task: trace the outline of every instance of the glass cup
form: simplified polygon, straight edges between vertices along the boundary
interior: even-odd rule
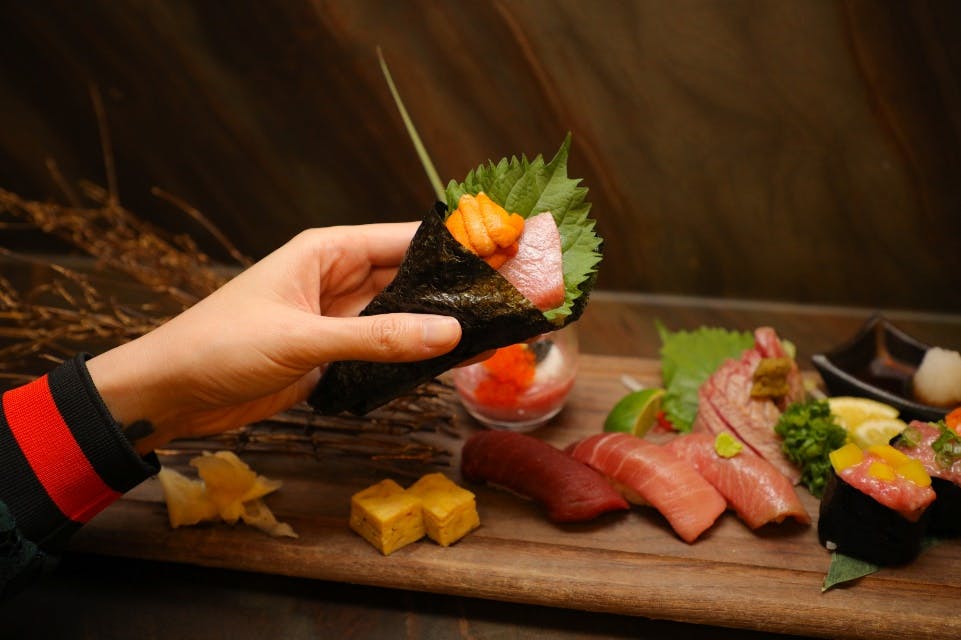
[[[561,411],[573,386],[577,371],[578,345],[577,332],[572,324],[562,329],[544,334],[529,342],[517,344],[497,350],[495,354],[482,362],[453,370],[453,379],[457,393],[466,411],[482,424],[490,428],[518,431],[530,431],[544,424]]]

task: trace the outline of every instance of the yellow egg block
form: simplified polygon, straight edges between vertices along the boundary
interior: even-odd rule
[[[421,503],[418,498],[405,492],[403,488],[391,479],[386,479],[353,495],[351,499],[350,527],[385,555],[422,538],[425,534]]]
[[[428,536],[442,546],[448,546],[479,526],[480,522],[473,493],[457,485],[441,473],[432,473],[423,476],[407,489],[407,493],[418,498],[421,502],[425,529]]]

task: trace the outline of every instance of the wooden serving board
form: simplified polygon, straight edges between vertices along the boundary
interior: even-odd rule
[[[820,592],[830,556],[817,542],[815,527],[787,523],[752,532],[729,512],[694,545],[682,542],[655,510],[637,507],[625,513],[607,515],[589,523],[565,525],[552,524],[538,505],[501,490],[462,481],[457,456],[462,440],[451,437],[452,465],[441,469],[477,494],[482,527],[447,549],[424,539],[385,557],[348,529],[349,496],[384,477],[385,473],[363,463],[306,459],[277,454],[244,454],[244,459],[257,471],[286,484],[266,501],[281,520],[289,522],[301,537],[275,539],[246,526],[208,525],[170,530],[158,482],[152,479],[104,511],[75,536],[72,550],[312,578],[749,629],[834,638],[943,638],[961,636],[961,541],[937,544],[908,567],[884,570],[850,585]],[[606,412],[626,390],[620,378],[625,373],[646,384],[658,384],[661,375],[656,361],[582,355],[578,378],[568,406],[553,423],[533,433],[559,447],[600,430]],[[806,507],[816,520],[817,501],[801,489]],[[464,418],[464,436],[476,427]],[[413,478],[394,477],[406,486]],[[186,460],[165,460],[181,466]]]

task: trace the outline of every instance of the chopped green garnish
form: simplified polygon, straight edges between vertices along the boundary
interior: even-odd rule
[[[720,456],[724,458],[731,458],[739,454],[743,448],[743,444],[730,433],[725,431],[718,434],[715,439],[714,446],[715,452]]]
[[[663,405],[666,416],[679,432],[687,432],[691,430],[698,408],[698,389],[717,369],[728,358],[739,358],[754,345],[753,333],[731,331],[719,328],[703,327],[693,331],[670,331],[658,321],[656,325],[662,344],[660,351],[663,383],[666,392]]]
[[[932,444],[932,448],[935,452],[935,459],[939,466],[943,468],[949,468],[959,459],[961,459],[961,437],[953,430],[947,427],[943,420],[936,424],[940,431],[938,438]]]
[[[775,432],[783,438],[782,448],[788,459],[801,468],[801,481],[816,498],[822,496],[832,468],[829,456],[830,452],[844,445],[847,439],[847,431],[837,423],[827,401],[810,401],[790,403],[775,427]]]
[[[904,445],[911,448],[915,448],[920,444],[922,436],[918,429],[909,425],[899,435],[899,441]]]

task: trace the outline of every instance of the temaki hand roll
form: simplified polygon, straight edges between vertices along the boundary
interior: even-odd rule
[[[930,518],[928,524],[928,533],[937,536],[961,536],[961,435],[942,421],[935,423],[914,421],[891,443],[894,447],[919,460],[931,477],[933,489],[936,495],[934,503],[930,509]]]
[[[852,443],[830,453],[833,470],[822,498],[818,526],[819,541],[829,549],[879,565],[895,565],[909,562],[919,554],[925,530],[927,510],[935,498],[930,478],[919,461],[908,456],[889,445],[874,445],[864,452]]]
[[[362,311],[361,315],[403,312],[449,315],[458,318],[462,328],[462,340],[450,353],[428,360],[403,363],[382,363],[350,361],[330,363],[308,401],[319,414],[334,414],[347,411],[361,416],[463,362],[485,352],[513,344],[562,327],[580,318],[597,277],[601,240],[594,231],[594,221],[588,218],[587,188],[578,186],[579,180],[568,178],[566,168],[571,136],[567,137],[551,162],[513,158],[481,166],[470,172],[463,183],[451,182],[446,189],[447,204],[439,202],[427,213],[414,237],[394,280]],[[554,263],[556,278],[545,276],[544,266]]]

